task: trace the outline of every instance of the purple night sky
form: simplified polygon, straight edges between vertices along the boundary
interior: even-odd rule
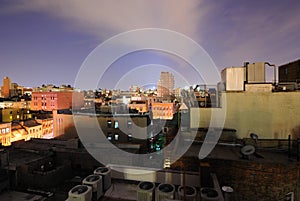
[[[81,65],[90,52],[102,42],[115,35],[125,31],[141,28],[161,28],[173,30],[186,35],[196,41],[209,53],[219,70],[231,66],[241,66],[244,61],[254,62],[265,61],[279,65],[299,59],[300,47],[300,1],[296,0],[251,0],[235,1],[231,0],[217,1],[193,0],[188,1],[164,0],[153,0],[149,1],[139,0],[125,1],[109,0],[103,1],[57,0],[46,1],[42,0],[0,0],[0,85],[2,85],[2,77],[9,76],[15,82],[23,86],[33,87],[51,83],[56,85],[67,84],[73,84],[79,69]],[[126,57],[122,58],[113,65],[109,77],[101,88],[112,88],[117,80],[112,78],[114,74],[126,73],[129,67],[156,63],[164,66],[187,65],[183,62],[171,56],[149,51],[147,52],[138,52]],[[147,83],[155,83],[159,78],[159,68],[148,66],[154,70],[147,71],[147,75],[143,80]],[[142,85],[139,80],[128,79],[121,84],[126,90],[130,84]],[[200,81],[191,74],[191,80],[196,83]],[[184,83],[178,82],[177,86]]]

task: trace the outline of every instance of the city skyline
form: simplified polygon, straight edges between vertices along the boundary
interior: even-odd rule
[[[299,40],[300,19],[299,6],[300,2],[292,0],[282,2],[278,0],[272,1],[272,5],[265,1],[244,1],[238,4],[230,0],[218,3],[199,1],[179,2],[175,4],[170,1],[160,2],[156,1],[137,3],[139,2],[127,2],[122,5],[114,1],[104,1],[88,3],[77,1],[68,2],[52,1],[2,1],[0,11],[0,24],[2,28],[0,34],[0,77],[9,76],[12,81],[26,87],[40,86],[44,84],[52,84],[56,85],[67,84],[73,85],[80,67],[91,51],[104,41],[115,35],[128,30],[150,27],[168,29],[184,34],[199,43],[209,54],[219,70],[231,66],[241,66],[244,61],[254,62],[261,61],[266,61],[280,65],[298,59],[300,47],[295,41]],[[174,68],[181,76],[188,65],[179,59],[169,55],[149,51],[147,52],[137,52],[131,55],[124,56],[114,63],[111,70],[113,74],[124,73],[130,72],[130,68],[153,64],[159,64],[159,72],[166,70],[160,66],[165,66],[170,69]],[[153,83],[151,78],[160,75],[153,67],[148,67],[147,72],[154,70],[148,76],[146,84]],[[115,86],[116,79],[108,79],[103,87]],[[197,77],[193,77],[190,82],[200,83]],[[123,80],[122,84],[128,85],[128,80]],[[178,66],[182,67],[182,72]],[[191,71],[190,76],[194,76]]]

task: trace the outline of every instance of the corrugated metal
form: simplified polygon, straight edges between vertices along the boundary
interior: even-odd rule
[[[222,79],[225,84],[225,90],[228,91],[242,91],[244,90],[245,72],[245,68],[243,67],[232,67],[228,68],[225,68],[222,72]]]
[[[248,64],[248,67],[247,78],[248,83],[264,83],[265,81],[265,63],[263,62],[256,62],[258,63]]]

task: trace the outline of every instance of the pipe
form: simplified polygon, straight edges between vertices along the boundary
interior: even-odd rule
[[[274,64],[270,64],[269,62],[265,62],[265,64],[267,64],[269,66],[273,66],[274,68],[274,85],[276,85],[276,65]]]

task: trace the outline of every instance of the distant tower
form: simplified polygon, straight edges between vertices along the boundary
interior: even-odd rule
[[[174,77],[172,73],[168,72],[161,72],[160,76],[160,80],[158,82],[158,89],[157,94],[158,92],[158,97],[165,97],[163,98],[169,97],[173,94],[174,84]]]
[[[8,77],[5,77],[3,80],[3,84],[2,89],[1,91],[2,97],[6,98],[10,97],[11,81],[12,80]]]

